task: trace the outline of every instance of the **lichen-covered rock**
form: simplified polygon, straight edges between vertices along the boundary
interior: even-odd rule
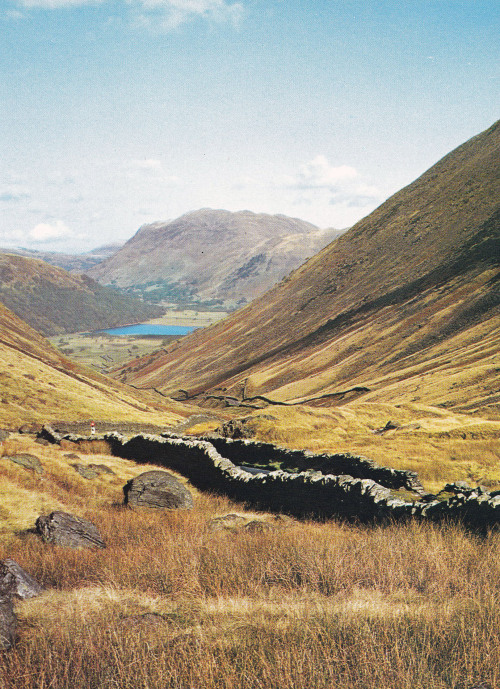
[[[17,632],[17,619],[13,609],[13,604],[11,598],[5,597],[0,599],[0,650],[9,650],[15,643]]]
[[[77,547],[93,547],[106,548],[105,544],[100,534],[95,525],[88,521],[71,514],[59,511],[56,511],[47,516],[40,516],[36,522],[36,529],[44,541],[52,544],[76,548]]]
[[[244,526],[249,520],[244,516],[232,513],[230,514],[224,515],[211,519],[208,523],[208,529],[211,531],[234,531],[238,528]]]
[[[193,509],[193,500],[191,494],[185,486],[169,472],[153,470],[142,474],[129,481],[123,488],[125,504],[131,507],[145,507],[159,509]]]
[[[39,459],[37,456],[27,453],[17,453],[13,455],[4,456],[4,459],[8,459],[14,463],[19,465],[28,470],[31,470],[38,474],[43,474],[43,468]]]
[[[84,478],[89,480],[94,479],[98,477],[99,473],[92,468],[86,465],[76,463],[72,465],[79,475],[80,475]]]
[[[0,562],[0,594],[6,596],[13,596],[23,599],[35,597],[41,594],[45,589],[15,561],[9,558]]]

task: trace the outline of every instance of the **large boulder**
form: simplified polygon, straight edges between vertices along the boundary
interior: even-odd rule
[[[36,522],[36,530],[45,542],[74,548],[79,547],[96,547],[105,548],[106,546],[95,525],[88,521],[71,514],[59,511],[56,511],[47,516],[40,516]]]
[[[11,558],[0,561],[0,596],[9,597],[15,596],[21,599],[31,598],[40,595],[45,589],[32,577],[13,560]]]
[[[183,484],[171,474],[165,471],[153,470],[142,474],[130,480],[123,488],[125,504],[131,507],[144,507],[160,509],[193,509],[193,500],[191,494]]]

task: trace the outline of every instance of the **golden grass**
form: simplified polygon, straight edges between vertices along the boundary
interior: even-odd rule
[[[104,550],[74,550],[43,544],[35,534],[20,530],[13,520],[14,501],[0,537],[0,558],[11,557],[48,588],[41,597],[15,604],[20,623],[20,639],[15,649],[0,656],[0,686],[9,689],[221,689],[398,688],[467,689],[474,682],[489,682],[494,688],[500,681],[500,533],[479,538],[455,526],[408,525],[362,528],[331,521],[323,523],[289,521],[268,531],[211,531],[209,521],[228,512],[266,519],[268,515],[253,513],[227,499],[194,491],[195,509],[187,512],[132,511],[121,506],[121,486],[130,477],[151,467],[103,455],[81,456],[81,462],[107,463],[115,473],[86,482],[69,466],[65,450],[37,445],[23,436],[8,441],[39,456],[45,470],[42,481],[23,468],[0,459],[0,488],[18,495],[30,490],[42,504],[57,497],[63,508],[94,521],[108,545]],[[25,520],[33,518],[33,504],[27,505]],[[16,510],[22,515],[26,508],[21,500]]]
[[[0,427],[16,428],[25,423],[45,423],[55,420],[64,420],[68,422],[98,420],[120,422],[138,422],[162,425],[174,424],[182,420],[190,413],[181,404],[166,400],[153,393],[135,390],[108,379],[60,355],[46,340],[19,321],[16,327],[28,329],[26,337],[31,339],[32,347],[2,320],[3,312],[0,312],[3,339],[0,343],[0,358],[2,362],[2,371],[0,377]]]

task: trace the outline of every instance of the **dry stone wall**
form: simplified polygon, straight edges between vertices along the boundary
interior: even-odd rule
[[[279,463],[282,469],[305,471],[315,470],[322,473],[335,475],[346,474],[354,478],[362,478],[371,479],[383,486],[397,490],[403,488],[423,493],[424,490],[415,472],[378,466],[373,460],[348,453],[332,454],[326,453],[318,454],[305,450],[291,450],[277,446],[271,443],[257,442],[246,439],[234,439],[222,437],[207,437],[202,439],[211,443],[221,455],[229,459],[236,465],[246,464],[264,466],[271,464]],[[163,436],[168,437],[168,433]]]
[[[281,470],[252,474],[240,467],[216,449],[215,445],[238,462],[249,463],[252,451],[254,460],[270,448],[268,444],[250,443],[234,445],[226,440],[224,444],[166,434],[158,435],[137,435],[129,439],[115,433],[93,438],[70,435],[62,436],[46,426],[41,434],[52,442],[67,440],[78,445],[94,441],[106,446],[111,454],[139,462],[154,464],[174,470],[188,478],[198,488],[220,493],[262,509],[283,512],[301,517],[336,517],[363,522],[397,520],[415,518],[433,521],[452,519],[476,529],[489,529],[500,525],[500,492],[489,493],[483,489],[458,489],[445,497],[427,496],[420,500],[403,500],[392,492],[404,479],[405,473],[379,467],[368,460],[347,455],[319,455],[321,461],[328,461],[332,471],[336,468],[338,473],[325,474],[319,471],[306,471],[291,473]],[[279,457],[290,451],[272,447]],[[319,456],[299,453],[305,461]],[[365,473],[371,476],[377,476],[379,481],[359,474]],[[382,485],[381,480],[392,485]]]

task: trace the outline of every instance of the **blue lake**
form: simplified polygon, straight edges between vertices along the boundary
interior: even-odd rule
[[[147,324],[138,324],[114,328],[98,331],[100,333],[106,333],[112,335],[131,335],[154,336],[182,336],[190,333],[196,328],[191,326],[163,325],[145,323]]]

